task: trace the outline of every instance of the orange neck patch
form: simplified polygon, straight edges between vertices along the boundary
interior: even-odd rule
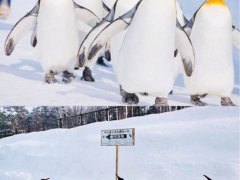
[[[209,0],[204,4],[207,5],[216,5],[227,6],[225,2],[223,1],[225,0]]]

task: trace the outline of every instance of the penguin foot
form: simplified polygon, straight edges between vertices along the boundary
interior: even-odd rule
[[[55,74],[57,74],[51,71],[50,73],[46,74],[45,75],[45,82],[49,84],[57,83],[57,79],[55,78]]]
[[[81,80],[92,82],[96,81],[95,80],[92,75],[92,70],[91,72],[90,68],[86,67],[85,68],[83,72],[83,77],[82,75]]]
[[[168,106],[168,103],[167,98],[164,98],[156,97],[155,102],[155,106]]]
[[[221,105],[224,106],[236,106],[229,97],[221,97]]]
[[[97,61],[97,64],[105,67],[109,67],[108,66],[104,61],[103,57],[99,57]]]
[[[123,103],[132,104],[138,104],[139,103],[139,99],[137,95],[133,93],[128,93],[121,88],[120,89],[120,93],[122,97],[122,101]]]
[[[67,71],[65,71],[63,72],[63,76],[62,80],[64,83],[68,83],[72,82],[73,79],[77,77],[74,75],[74,74]]]
[[[201,101],[199,96],[197,95],[192,95],[191,98],[192,105],[193,104],[196,106],[206,106],[207,104]]]

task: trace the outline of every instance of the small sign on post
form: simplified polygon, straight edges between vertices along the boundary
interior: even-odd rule
[[[116,146],[116,172],[115,179],[118,180],[118,165],[119,159],[118,161],[119,151],[119,146],[134,146],[135,144],[135,128],[128,128],[126,129],[116,129],[106,130],[102,130],[101,135],[101,145],[104,146]]]

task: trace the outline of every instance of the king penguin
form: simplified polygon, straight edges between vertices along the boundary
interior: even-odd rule
[[[78,47],[79,43],[79,39],[74,11],[74,6],[72,1],[66,0],[41,0],[39,12],[38,16],[37,29],[38,45],[41,62],[42,67],[46,73],[46,77],[45,78],[47,82],[55,82],[56,80],[54,77],[55,74],[62,72],[68,77],[72,76],[72,73],[76,64],[76,54]]]
[[[98,34],[102,30],[115,19],[127,12],[136,4],[137,0],[129,0],[127,3],[123,0],[116,0],[114,4],[112,5],[107,5],[112,7],[107,16],[104,17],[103,20],[94,27],[92,29],[85,38],[81,44],[78,53],[79,66],[81,67],[85,66],[84,74],[83,75],[82,79],[89,81],[94,80],[94,79],[92,75],[92,70],[96,62],[96,57],[92,60],[87,59],[85,54],[91,44],[91,43]],[[111,39],[112,50],[110,54],[110,52],[109,48],[110,42],[108,42],[105,46],[108,48],[105,48],[105,54],[109,54],[108,57],[114,57],[108,59],[112,59],[113,64],[116,64],[114,63],[115,55],[119,50],[124,39],[124,32],[121,36],[120,40],[115,41],[115,38]],[[178,1],[176,1],[177,17],[177,18],[182,27],[183,26],[188,22],[184,15],[181,7]],[[175,77],[177,76],[180,68],[181,67],[180,62],[180,58],[181,58],[178,52],[178,50],[177,49],[174,53],[175,60],[174,64],[175,68]],[[88,74],[87,75],[86,70],[88,69],[90,70]],[[105,8],[106,7],[108,6],[104,4]],[[100,59],[102,58],[97,58]]]
[[[191,101],[194,105],[203,106],[207,104],[203,102],[202,103],[201,98],[208,94],[217,96],[221,97],[221,105],[226,106],[230,106],[234,105],[230,98],[231,93],[233,89],[234,79],[234,72],[232,52],[232,45],[234,36],[238,37],[239,31],[233,28],[232,23],[232,19],[231,14],[224,0],[206,0],[194,15],[193,17],[185,27],[189,33],[195,52],[195,69],[191,77],[184,76],[185,85],[191,96]]]
[[[131,10],[118,18],[108,25],[93,41],[88,54],[88,59],[92,59],[103,46],[107,42],[115,35],[128,28],[127,32],[116,60],[118,65],[114,68],[120,88],[120,92],[122,96],[122,102],[130,104],[137,104],[139,99],[136,93],[146,92],[156,97],[155,104],[158,105],[168,105],[167,97],[172,88],[175,79],[174,76],[173,57],[174,59],[175,41],[183,61],[185,71],[188,76],[190,76],[194,68],[194,52],[190,40],[180,24],[177,20],[176,9],[176,0],[140,0]]]
[[[78,4],[92,11],[98,18],[98,20],[93,23],[90,27],[91,27],[88,31],[82,32],[80,32],[82,38],[80,39],[81,45],[84,40],[86,36],[92,28],[98,24],[110,11],[109,7],[102,1],[104,0],[75,0]],[[110,45],[111,44],[107,43],[104,50],[100,53],[99,52],[99,56],[96,57],[92,60],[94,61],[88,61],[84,64],[84,68],[81,79],[85,81],[89,81],[91,82],[95,81],[94,76],[93,78],[92,71],[94,66],[96,62],[104,62],[103,58],[109,61],[111,60]],[[81,63],[80,65],[78,61],[75,69],[79,69],[79,67],[83,67]]]
[[[76,21],[80,18],[84,22],[90,26],[93,22],[100,21],[96,14],[95,14],[90,10],[81,6],[70,0],[38,0],[38,1],[34,8],[16,23],[16,24],[10,32],[5,42],[5,47],[4,45],[6,55],[11,55],[16,45],[21,38],[33,27],[35,27],[33,33],[31,40],[31,44],[35,47],[38,43],[39,54],[42,67],[45,73],[45,82],[49,83],[53,83],[57,82],[55,75],[63,71],[63,81],[67,83],[71,82],[74,76],[73,71],[77,61],[77,51],[80,44],[77,25]]]

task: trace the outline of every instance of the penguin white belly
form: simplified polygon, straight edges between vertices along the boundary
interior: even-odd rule
[[[155,96],[162,97],[167,97],[168,93],[170,92],[174,82],[173,64],[174,52],[175,29],[176,23],[176,12],[175,1],[170,0],[166,1],[145,0],[139,7],[127,32],[122,48],[121,48],[117,62],[118,67],[115,67],[118,80],[123,89],[130,93],[147,92]]]
[[[76,63],[76,57],[79,46],[79,39],[76,24],[74,9],[72,1],[66,0],[42,0],[39,12],[38,19],[37,34],[39,51],[40,53],[41,64],[46,74],[51,71],[56,72],[68,71],[72,72]]]
[[[199,13],[196,18],[195,23],[192,30],[191,38],[195,52],[195,69],[191,77],[185,77],[185,84],[191,95],[199,94],[199,95],[207,93],[208,94],[217,95],[221,97],[229,97],[233,88],[234,76],[233,68],[232,53],[231,16],[227,8],[224,8],[220,6],[212,6],[207,9],[204,7]]]

